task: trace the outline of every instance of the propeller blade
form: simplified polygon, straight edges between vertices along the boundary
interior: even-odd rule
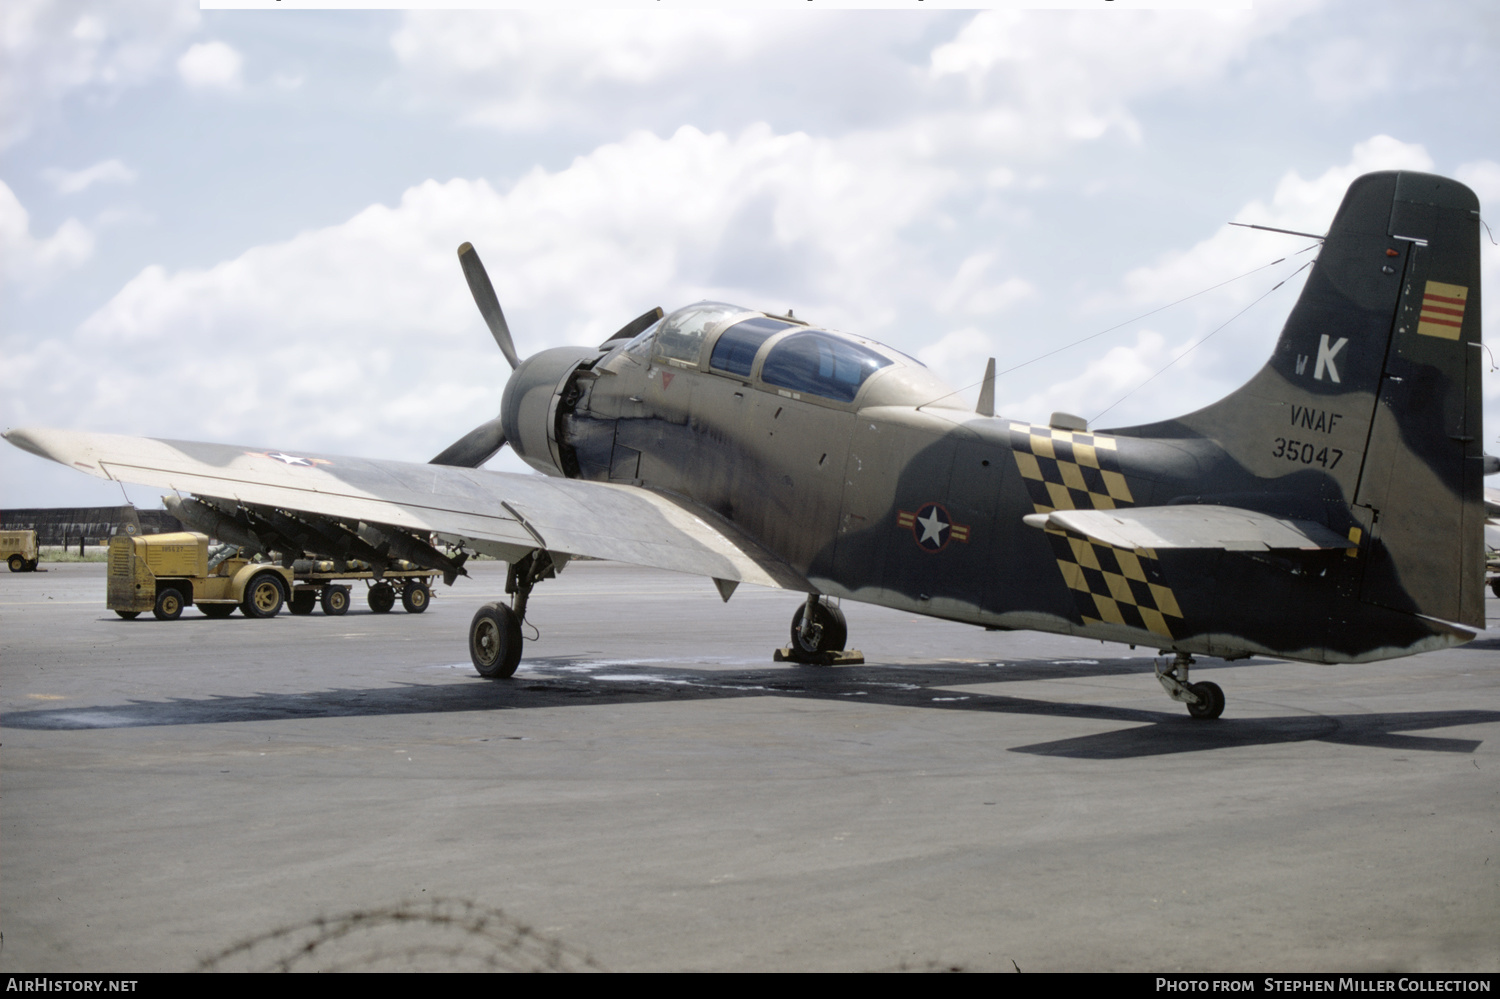
[[[457,250],[461,265],[475,301],[501,351],[513,369],[519,365],[519,358],[514,347],[509,329],[491,282],[479,257],[471,243],[465,242]]]
[[[495,455],[506,442],[500,416],[476,427],[431,460],[429,464],[476,468]]]
[[[600,345],[601,349],[606,345],[612,342],[623,339],[631,339],[663,317],[664,311],[658,306],[629,322]]]

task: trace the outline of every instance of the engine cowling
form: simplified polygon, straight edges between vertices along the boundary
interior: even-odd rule
[[[501,404],[501,418],[506,440],[517,454],[532,467],[548,475],[559,476],[566,474],[561,470],[556,435],[557,402],[568,381],[579,364],[597,358],[600,352],[596,349],[573,347],[558,347],[541,351],[523,360],[516,368],[506,385]]]

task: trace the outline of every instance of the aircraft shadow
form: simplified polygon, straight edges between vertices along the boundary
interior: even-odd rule
[[[893,706],[1062,718],[1118,724],[1112,731],[1009,748],[1013,752],[1086,759],[1116,759],[1306,741],[1406,750],[1469,753],[1481,740],[1403,734],[1411,731],[1500,722],[1500,712],[1480,709],[1348,715],[1304,714],[1255,718],[1222,718],[1211,724],[1190,719],[1183,708],[1142,709],[953,690],[978,684],[1149,673],[1155,668],[1152,659],[1033,661],[823,668],[790,666],[726,670],[694,670],[646,664],[600,663],[561,658],[527,660],[512,682],[408,683],[390,687],[133,702],[124,705],[20,710],[0,714],[0,729],[81,730],[495,710],[767,696],[854,699]]]

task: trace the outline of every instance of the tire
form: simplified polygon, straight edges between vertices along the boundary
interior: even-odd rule
[[[118,610],[114,612],[121,618],[125,620],[135,620],[139,615],[140,611],[132,611]]]
[[[232,604],[200,604],[197,605],[202,613],[206,616],[213,619],[223,619],[231,616],[236,609],[236,605]]]
[[[407,582],[402,593],[402,603],[405,610],[410,613],[423,613],[427,608],[431,599],[431,590],[424,581],[413,579]]]
[[[1190,717],[1201,720],[1211,720],[1219,718],[1222,714],[1226,703],[1225,696],[1220,686],[1210,680],[1190,685],[1189,689],[1207,702],[1206,704],[1187,704]]]
[[[281,577],[273,573],[262,573],[253,578],[245,591],[240,607],[245,616],[251,618],[270,618],[275,616],[281,609],[285,600],[285,587]]]
[[[9,557],[8,562],[9,570],[14,573],[18,573],[26,571],[27,561],[21,554],[15,554]]]
[[[294,591],[288,603],[288,610],[292,615],[311,615],[317,605],[317,591],[309,589]]]
[[[469,641],[472,662],[480,676],[490,679],[504,679],[513,676],[519,664],[523,645],[519,620],[508,606],[498,603],[491,603],[482,606],[476,613],[471,623]]]
[[[819,629],[810,637],[811,641],[805,640],[800,633],[806,607],[805,603],[798,608],[793,617],[790,632],[792,649],[811,654],[844,650],[847,640],[847,624],[840,608],[825,603],[820,601],[814,605],[815,624]]]
[[[1490,587],[1492,592],[1496,597],[1500,597],[1500,576],[1497,576],[1490,580]]]
[[[391,611],[395,603],[395,593],[393,588],[390,584],[382,582],[370,587],[367,596],[367,601],[370,608],[374,613],[381,614]]]
[[[169,621],[176,620],[181,617],[184,606],[184,598],[178,589],[167,587],[158,592],[153,613],[158,620]]]
[[[39,564],[39,557],[29,560],[26,564],[25,572],[33,572],[37,571]]]
[[[349,607],[350,588],[343,586],[324,586],[320,601],[323,612],[328,615],[337,616],[345,614]]]

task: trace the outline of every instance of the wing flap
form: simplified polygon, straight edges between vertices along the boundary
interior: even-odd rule
[[[178,492],[443,535],[501,555],[542,547],[556,552],[588,556],[780,588],[807,589],[807,579],[727,521],[689,501],[636,487],[466,468],[25,427],[3,435],[22,449],[99,477],[171,489]]]
[[[1318,550],[1353,547],[1352,541],[1315,522],[1280,518],[1241,508],[1211,505],[1176,505],[1105,510],[1061,510],[1030,515],[1023,519],[1031,526],[1069,532],[1115,547],[1129,549],[1215,549],[1235,551],[1262,551],[1276,549]]]

